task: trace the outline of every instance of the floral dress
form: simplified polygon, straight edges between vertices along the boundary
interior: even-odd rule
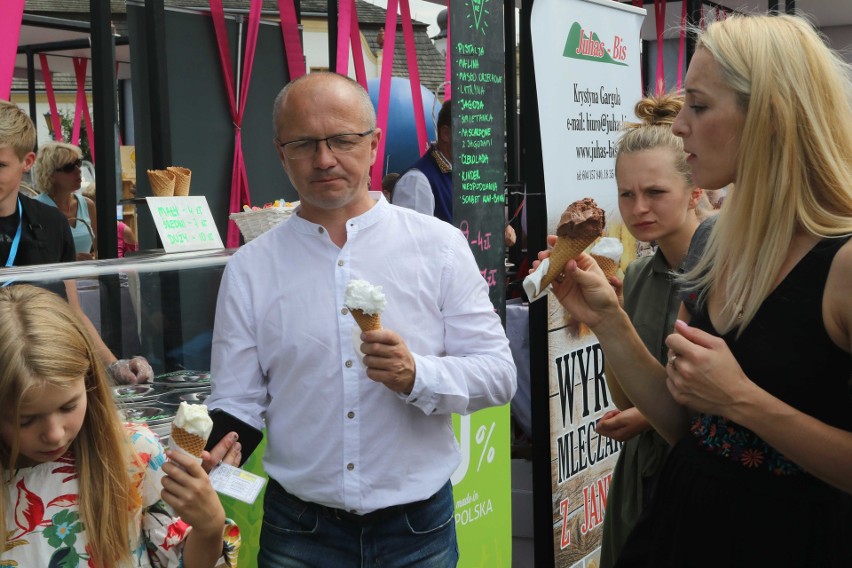
[[[42,463],[32,467],[17,469],[11,481],[5,485],[6,521],[6,551],[0,555],[0,567],[14,566],[51,568],[84,566],[95,568],[90,557],[86,532],[78,511],[78,476],[73,455],[70,451],[55,461]],[[165,474],[161,468],[166,461],[163,448],[155,434],[145,426],[128,426],[128,435],[138,457],[131,466],[131,475],[138,499],[134,517],[138,532],[135,542],[130,543],[132,560],[129,567],[182,567],[183,543],[191,528],[175,515],[160,498],[161,482]],[[226,520],[223,554],[217,566],[235,566],[239,542],[239,529],[230,520]]]

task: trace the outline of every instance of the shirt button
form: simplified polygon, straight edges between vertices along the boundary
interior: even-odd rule
[[[347,360],[345,363],[345,365],[347,368],[351,368],[352,366],[352,362],[351,360]]]
[[[346,465],[347,469],[347,470],[352,471],[355,467],[353,463],[350,463]]]
[[[355,414],[353,411],[349,411],[347,414],[347,417],[350,419],[354,418]]]
[[[418,399],[416,397],[410,400],[411,403],[416,403]]]
[[[341,309],[341,314],[346,315],[348,314],[348,309],[344,307],[344,308]]]
[[[345,264],[343,260],[339,260],[338,262],[338,266],[344,266],[344,264]]]
[[[324,229],[323,227],[319,227],[318,230],[319,233],[322,234],[324,233]]]

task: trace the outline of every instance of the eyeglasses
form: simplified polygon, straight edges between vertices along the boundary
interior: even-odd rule
[[[55,169],[55,172],[71,173],[76,169],[81,168],[82,164],[82,159],[77,159],[76,161],[69,163]]]
[[[335,154],[343,154],[353,151],[361,142],[364,137],[374,133],[374,128],[361,133],[352,133],[342,134],[320,139],[307,138],[286,142],[276,141],[281,147],[284,154],[287,158],[296,160],[312,158],[316,152],[320,142],[325,142],[328,148]]]

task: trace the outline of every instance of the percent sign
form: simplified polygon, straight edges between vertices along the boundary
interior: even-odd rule
[[[487,456],[487,462],[489,463],[493,462],[495,455],[495,451],[494,447],[489,445],[490,439],[495,427],[495,423],[493,421],[486,435],[486,427],[483,425],[478,428],[475,439],[478,445],[482,446],[482,449],[477,467],[477,471],[479,471],[481,467],[483,459]]]

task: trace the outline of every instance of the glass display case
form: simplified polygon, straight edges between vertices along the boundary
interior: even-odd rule
[[[142,355],[149,361],[156,375],[186,370],[209,371],[211,342],[216,299],[223,270],[234,249],[167,254],[163,253],[148,253],[115,259],[16,267],[0,270],[0,286],[27,283],[45,287],[67,296],[70,282],[76,285],[76,294],[83,312],[88,316],[106,344],[119,359]]]

